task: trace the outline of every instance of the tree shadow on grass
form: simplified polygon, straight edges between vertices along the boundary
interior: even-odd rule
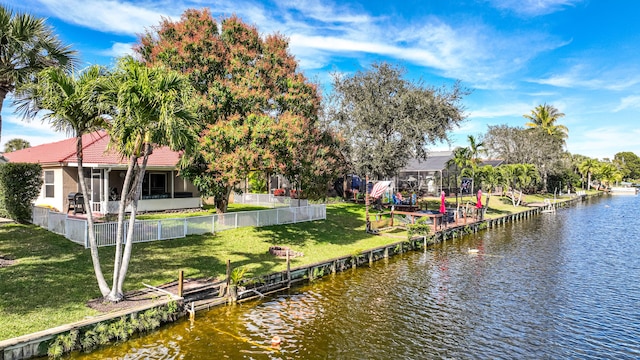
[[[241,260],[237,260],[231,263],[232,268],[246,267],[248,270],[248,274],[244,277],[250,278],[268,274],[278,271],[284,270],[286,265],[286,260],[278,258],[266,252],[257,254],[253,253],[237,252],[232,255],[243,258]]]
[[[89,250],[60,236],[34,226],[15,225],[0,227],[0,253],[17,259],[14,265],[0,269],[0,311],[19,315],[40,314],[33,317],[45,318],[67,308],[82,306],[89,300],[101,297],[97,283]],[[134,244],[127,279],[125,283],[125,290],[138,290],[144,287],[143,283],[157,285],[178,279],[178,270],[184,269],[187,276],[204,277],[225,273],[226,264],[217,257],[201,251],[207,242],[215,246],[214,237],[198,236],[191,236],[184,239],[177,239],[150,243]],[[115,247],[104,247],[99,249],[102,270],[108,284],[111,285]]]
[[[323,220],[293,224],[269,226],[256,228],[256,231],[267,237],[269,243],[273,245],[302,246],[310,242],[343,245],[351,244],[363,239],[371,237],[371,235],[365,232],[365,220],[363,207],[360,205],[348,204],[343,204],[345,205],[328,207],[326,220]]]
[[[511,212],[506,210],[500,210],[492,208],[488,208],[486,212],[485,217],[489,215],[496,215],[496,217],[499,217],[505,215],[511,214]]]

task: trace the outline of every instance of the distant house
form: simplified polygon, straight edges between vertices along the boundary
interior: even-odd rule
[[[500,159],[484,159],[480,161],[479,167],[490,165],[494,167],[494,168],[504,164],[504,160]]]
[[[3,154],[9,162],[40,163],[43,169],[44,182],[40,195],[35,201],[36,205],[49,206],[64,212],[69,209],[69,204],[73,194],[80,192],[76,152],[76,138],[72,138],[61,141],[45,144]],[[83,158],[84,175],[87,181],[88,193],[92,211],[101,214],[116,213],[127,167],[127,159],[112,151],[106,151],[110,138],[106,132],[99,131],[83,136]],[[155,211],[175,209],[197,208],[201,206],[200,194],[193,184],[177,175],[176,167],[180,154],[164,147],[154,149],[149,158],[143,185],[142,196],[138,206],[138,211]]]
[[[396,181],[396,188],[417,192],[423,194],[429,194],[433,195],[438,194],[442,189],[449,193],[448,189],[456,187],[455,178],[450,178],[454,174],[446,163],[453,158],[453,151],[434,151],[429,153],[426,160],[416,159],[410,159],[405,167],[399,171]]]
[[[405,167],[399,171],[396,180],[396,188],[403,190],[414,191],[420,194],[438,195],[442,189],[447,195],[458,193],[461,184],[456,183],[456,174],[460,172],[455,165],[448,166],[448,162],[454,158],[453,151],[434,151],[429,153],[426,160],[415,159],[410,159]],[[479,167],[489,165],[496,167],[504,163],[504,160],[490,159],[485,159],[480,162]],[[457,180],[462,181],[459,177]]]

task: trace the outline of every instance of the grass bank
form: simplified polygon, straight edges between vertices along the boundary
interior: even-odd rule
[[[303,257],[292,259],[292,266],[309,264],[398,241],[393,238],[369,235],[365,231],[364,206],[351,204],[335,204],[327,207],[327,220],[295,224],[257,228],[251,227],[225,231],[211,235],[191,236],[181,239],[135,244],[125,289],[132,290],[143,288],[143,283],[158,285],[176,280],[179,269],[185,270],[185,276],[194,278],[223,277],[226,270],[226,260],[230,259],[234,267],[246,265],[251,275],[261,275],[285,269],[285,261],[267,254],[270,245],[283,245],[304,253]],[[0,267],[0,340],[13,337],[80,320],[97,313],[85,305],[87,301],[100,296],[95,280],[89,251],[57,235],[32,225],[0,225],[0,257],[15,260],[12,265]],[[524,211],[525,207],[515,208],[510,204],[505,204],[492,197],[488,216],[498,216],[509,212]],[[108,277],[112,272],[114,247],[100,248],[103,271]],[[428,208],[437,208],[440,200],[434,199]],[[528,202],[543,201],[531,198]]]

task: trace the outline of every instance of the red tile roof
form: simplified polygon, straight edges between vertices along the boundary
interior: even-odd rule
[[[5,158],[12,162],[17,162],[36,163],[53,165],[54,164],[66,165],[70,163],[77,164],[76,151],[76,138],[71,138],[61,141],[40,145],[17,151],[3,154]],[[107,151],[107,146],[110,140],[109,135],[104,131],[100,131],[84,135],[82,139],[83,141],[84,164],[115,165],[128,165],[128,159],[122,159],[120,155],[113,150]],[[180,154],[165,147],[154,149],[148,160],[148,166],[160,166],[173,167],[177,164]]]

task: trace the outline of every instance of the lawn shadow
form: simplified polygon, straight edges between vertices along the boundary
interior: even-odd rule
[[[303,246],[309,242],[345,245],[353,243],[372,236],[365,232],[365,225],[364,212],[361,205],[347,204],[341,204],[341,206],[333,206],[327,207],[327,215],[325,220],[321,220],[292,224],[261,227],[256,228],[256,231],[264,237],[268,237],[268,243],[272,245]]]
[[[245,267],[247,268],[249,272],[245,277],[250,278],[272,273],[278,271],[284,270],[286,263],[286,259],[279,258],[267,252],[258,254],[243,252],[234,252],[233,255],[237,257],[242,257],[242,260],[233,261],[231,264],[232,269],[236,268]]]

